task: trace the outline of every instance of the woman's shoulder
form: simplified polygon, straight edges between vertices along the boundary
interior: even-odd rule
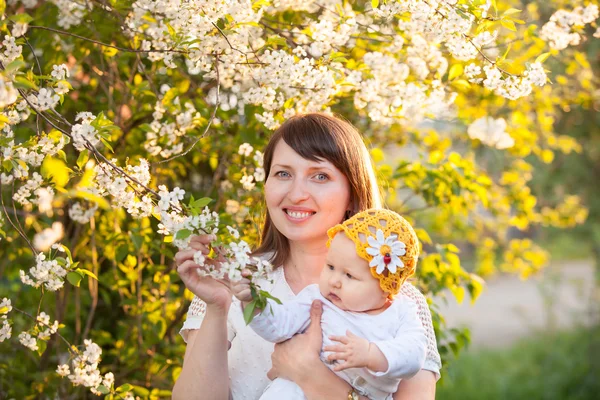
[[[419,289],[409,282],[405,282],[401,287],[398,295],[405,298],[410,300],[417,304],[420,308],[424,305],[428,307],[426,298]]]

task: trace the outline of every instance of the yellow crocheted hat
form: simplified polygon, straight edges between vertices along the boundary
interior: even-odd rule
[[[328,230],[329,239],[327,243],[328,247],[336,234],[342,231],[355,243],[357,254],[362,258],[368,261],[372,276],[378,279],[382,290],[388,293],[391,299],[399,292],[402,285],[415,271],[419,253],[418,238],[411,225],[403,217],[392,211],[384,209],[370,209],[358,213],[344,222],[333,227]]]

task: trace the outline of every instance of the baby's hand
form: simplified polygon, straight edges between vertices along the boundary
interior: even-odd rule
[[[251,271],[244,269],[242,273],[243,278],[239,281],[235,282],[231,282],[231,290],[234,296],[240,300],[244,305],[252,300],[250,285],[250,280],[246,277],[250,275]]]
[[[369,363],[369,352],[370,344],[368,340],[355,335],[347,329],[346,336],[330,336],[330,339],[341,344],[339,344],[328,346],[324,346],[323,351],[333,352],[328,356],[328,360],[333,361],[344,361],[335,365],[333,369],[337,372],[350,368],[358,368],[367,367]]]

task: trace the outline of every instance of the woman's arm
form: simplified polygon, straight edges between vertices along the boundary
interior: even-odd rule
[[[227,400],[229,396],[229,378],[227,352],[229,347],[227,321],[229,309],[231,305],[232,297],[228,282],[220,281],[206,277],[200,277],[197,270],[201,267],[194,263],[193,256],[196,251],[201,251],[205,254],[209,253],[208,245],[214,238],[210,235],[200,235],[192,238],[190,242],[191,249],[179,251],[175,257],[178,273],[187,288],[206,304],[204,315],[199,329],[191,329],[187,335],[187,344],[181,373],[173,389],[172,398],[177,399],[207,398],[218,400]],[[195,314],[191,312],[188,316]]]
[[[229,344],[227,338],[227,310],[220,310],[213,307],[208,307],[200,329],[189,331],[188,340],[181,373],[173,388],[172,399],[179,399],[206,398],[218,400],[227,400],[229,396],[229,378],[227,354]]]
[[[409,379],[401,381],[398,389],[392,398],[395,400],[435,400],[436,384],[436,375],[431,371],[421,369],[416,375]]]

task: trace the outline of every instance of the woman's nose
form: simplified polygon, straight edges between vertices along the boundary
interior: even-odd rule
[[[295,203],[308,199],[309,193],[306,186],[306,182],[302,179],[293,179],[292,186],[289,191],[288,196],[291,201]]]

